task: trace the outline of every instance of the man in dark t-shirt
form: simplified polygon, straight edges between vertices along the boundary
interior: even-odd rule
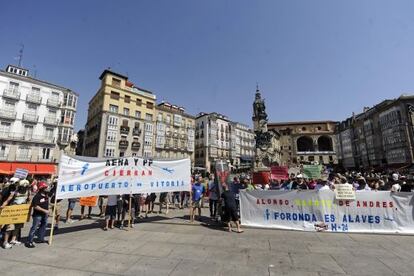
[[[242,233],[243,231],[240,227],[239,219],[237,211],[237,206],[236,199],[234,193],[230,191],[227,185],[228,184],[223,184],[223,192],[221,195],[222,200],[223,198],[224,204],[225,216],[226,216],[228,227],[228,231],[231,232],[232,230],[231,226],[231,222],[235,222],[237,229],[237,233]]]
[[[39,229],[39,243],[45,243],[46,241],[44,240],[46,229],[47,222],[49,211],[49,199],[46,190],[49,186],[44,182],[40,182],[38,185],[38,191],[32,200],[33,214],[32,213],[33,222],[26,245],[26,247],[30,248],[34,248],[35,246],[33,242],[34,236],[38,227]]]

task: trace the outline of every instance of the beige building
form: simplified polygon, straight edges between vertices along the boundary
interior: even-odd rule
[[[184,108],[164,102],[156,106],[156,116],[155,139],[154,158],[159,159],[173,159],[190,158],[194,165],[194,138],[195,118],[185,112]]]
[[[89,103],[87,123],[85,129],[86,133],[84,155],[98,157],[113,157],[132,156],[153,157],[155,118],[155,106],[156,96],[150,91],[138,87],[128,80],[128,77],[110,70],[104,70],[100,77],[101,83],[100,87]]]
[[[268,123],[268,130],[274,130],[280,133],[281,161],[281,165],[304,164],[315,164],[334,165],[338,164],[335,130],[338,122],[328,121],[304,121],[302,122]]]

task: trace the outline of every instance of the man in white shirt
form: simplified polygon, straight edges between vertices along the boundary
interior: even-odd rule
[[[115,228],[114,227],[114,223],[116,218],[117,208],[117,202],[118,196],[116,195],[110,195],[108,196],[107,207],[105,213],[106,224],[104,228],[104,232],[108,230],[108,226],[111,229]]]
[[[328,185],[328,176],[326,175],[321,175],[320,181],[318,181],[318,185],[317,183],[315,190],[316,189],[317,191],[330,190],[330,187]]]

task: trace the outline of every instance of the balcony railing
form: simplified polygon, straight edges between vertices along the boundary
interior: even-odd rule
[[[135,136],[140,136],[141,134],[141,129],[137,128],[133,128],[132,134]]]
[[[120,133],[123,134],[129,134],[130,128],[127,126],[121,126],[120,129]]]
[[[0,118],[14,120],[16,119],[16,112],[13,110],[11,110],[0,108]]]
[[[31,160],[31,156],[29,155],[17,155],[16,157],[16,161],[29,161]]]
[[[131,146],[132,150],[139,150],[141,145],[139,142],[132,142]]]
[[[28,94],[26,97],[26,102],[34,103],[37,104],[41,104],[41,96],[36,94]]]
[[[40,143],[54,144],[55,142],[55,138],[50,136],[42,135],[37,135],[21,133],[2,131],[0,133],[0,139],[4,139],[16,141],[22,141]]]
[[[125,149],[128,148],[129,142],[125,140],[121,140],[120,142],[119,140],[119,148]]]
[[[24,113],[22,119],[22,121],[26,122],[37,123],[38,120],[38,116],[34,114],[30,114]]]
[[[55,107],[57,108],[61,105],[60,104],[58,99],[50,98],[48,99],[47,100],[47,106],[51,107]]]
[[[20,98],[20,91],[19,93],[18,89],[13,89],[7,88],[9,89],[5,89],[3,93],[3,97],[9,98],[10,99],[19,100]]]
[[[44,124],[48,125],[55,126],[58,124],[58,119],[56,117],[50,116],[46,116],[44,119]]]

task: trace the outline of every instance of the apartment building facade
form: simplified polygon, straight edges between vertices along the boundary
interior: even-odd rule
[[[175,159],[190,158],[194,166],[194,159],[195,117],[185,113],[185,109],[169,103],[164,102],[156,105],[156,118],[155,137],[154,158],[159,159]]]
[[[112,157],[135,156],[149,158],[153,157],[155,122],[155,108],[156,96],[150,91],[138,87],[128,80],[128,77],[108,69],[103,71],[100,77],[101,83],[100,87],[89,103],[87,122],[85,128],[85,144],[84,155],[98,157]]]
[[[398,168],[411,166],[414,161],[413,154],[413,135],[414,131],[413,126],[414,96],[410,95],[403,95],[398,98],[391,100],[386,100],[370,108],[366,106],[362,113],[352,116],[339,124],[337,132],[341,149],[341,154],[340,158],[342,166],[346,168],[368,169]]]
[[[252,129],[248,126],[244,124],[236,122],[232,124],[231,133],[231,161],[234,167],[239,170],[248,170],[252,168],[255,154],[255,135]]]
[[[76,111],[78,95],[70,89],[31,77],[28,70],[9,64],[5,70],[0,70],[0,91],[1,95],[0,118],[0,158],[1,174],[12,174],[16,167],[27,168],[31,174],[55,174],[55,165],[59,160],[61,152],[73,153],[76,146],[76,141],[73,136],[74,123]]]

